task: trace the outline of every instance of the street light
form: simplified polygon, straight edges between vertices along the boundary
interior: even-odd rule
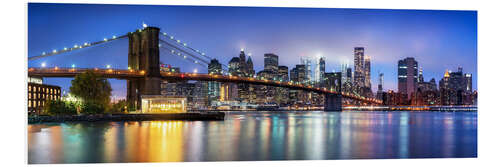
[[[46,63],[44,62],[42,62],[41,65],[42,67],[46,67]]]

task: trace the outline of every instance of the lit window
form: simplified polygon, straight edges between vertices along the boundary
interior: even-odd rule
[[[32,101],[29,101],[28,106],[29,107],[31,107],[32,103]]]
[[[31,86],[27,87],[30,89],[27,90],[31,91]]]

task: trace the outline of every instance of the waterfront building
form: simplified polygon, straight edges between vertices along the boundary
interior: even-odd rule
[[[142,95],[141,98],[142,99],[141,104],[141,113],[146,113],[150,114],[155,113],[182,113],[187,112],[187,99],[188,98],[179,96],[180,97],[173,96],[151,95]]]
[[[439,83],[440,101],[442,105],[469,105],[474,103],[473,97],[474,95],[472,89],[472,74],[463,74],[463,68],[460,66],[456,72],[446,70],[444,76]]]
[[[409,57],[398,61],[398,92],[404,94],[408,95],[412,95],[415,91],[417,86],[417,82],[418,78],[417,74],[418,68],[418,63],[413,57]],[[407,97],[408,100],[411,97]]]
[[[289,90],[288,88],[278,87],[277,90],[277,102],[280,106],[284,106],[288,105],[289,101]],[[281,83],[282,82],[288,82],[289,80],[288,66],[279,66],[278,69],[278,77]]]
[[[43,110],[44,105],[45,107],[45,102],[49,100],[60,100],[61,96],[61,89],[59,86],[43,84],[43,82],[42,78],[30,77],[28,77],[28,114],[40,114]]]

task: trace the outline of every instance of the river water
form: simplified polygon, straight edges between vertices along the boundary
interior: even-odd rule
[[[48,163],[89,163],[112,162],[153,162],[198,161],[287,160],[363,159],[396,158],[434,158],[457,157],[477,157],[477,112],[375,112],[300,112],[228,112],[224,121],[161,121],[72,123],[28,124],[28,160],[29,164]]]

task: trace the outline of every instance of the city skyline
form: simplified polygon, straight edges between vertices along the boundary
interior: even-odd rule
[[[306,56],[313,57],[319,55],[326,58],[326,72],[340,71],[340,63],[347,61],[353,69],[353,48],[359,46],[365,48],[365,55],[371,57],[371,71],[378,71],[385,74],[384,89],[397,90],[397,61],[409,57],[414,57],[422,68],[425,80],[433,78],[440,81],[446,69],[455,70],[460,66],[473,76],[473,89],[477,90],[477,36],[476,11],[445,11],[399,10],[337,9],[276,8],[259,8],[237,7],[237,11],[229,7],[156,6],[130,5],[108,5],[28,4],[28,57],[64,47],[70,47],[74,44],[97,40],[137,29],[143,22],[149,25],[165,28],[167,32],[204,51],[210,56],[216,58],[226,66],[231,58],[238,55],[241,48],[245,49],[246,53],[251,53],[256,71],[264,70],[264,53],[274,53],[280,57],[279,65],[284,65],[290,68],[300,63],[300,57]],[[43,61],[49,66],[69,67],[72,63],[80,67],[104,67],[109,64],[114,68],[126,69],[126,46],[123,41],[115,41],[116,49],[108,49],[98,46],[92,49],[73,52],[69,60],[61,55],[29,62],[28,67],[38,67]],[[162,55],[161,60],[174,66],[181,66],[181,71],[190,72],[194,69],[206,74],[207,69],[184,61]],[[115,95],[122,96],[126,87],[123,81],[111,80]],[[60,85],[64,90],[68,90],[70,78],[66,79],[47,79],[47,83]],[[366,18],[366,26],[359,26],[359,23],[351,21],[359,18]],[[377,90],[373,80],[379,74],[371,72],[372,92]],[[284,19],[281,15],[286,13],[297,15],[297,19]],[[234,32],[223,31],[223,27],[235,24]],[[170,16],[162,8],[172,8],[176,15]],[[89,65],[96,59],[103,60],[104,64]],[[163,17],[172,17],[172,21],[156,21]],[[235,11],[235,16],[226,16],[221,13]],[[79,19],[73,19],[63,13],[76,13],[72,16]],[[202,16],[204,12],[216,19],[205,19],[210,16],[197,17]],[[297,27],[282,27],[289,24],[298,24]],[[107,19],[92,20],[96,15]],[[319,15],[316,18],[310,19],[308,15]],[[138,12],[120,13],[125,10]],[[86,24],[75,22],[83,20]],[[384,30],[391,27],[391,32]],[[327,30],[333,26],[334,30]],[[112,19],[111,23],[105,22]],[[261,27],[272,27],[267,29]],[[338,41],[337,37],[343,40]]]

